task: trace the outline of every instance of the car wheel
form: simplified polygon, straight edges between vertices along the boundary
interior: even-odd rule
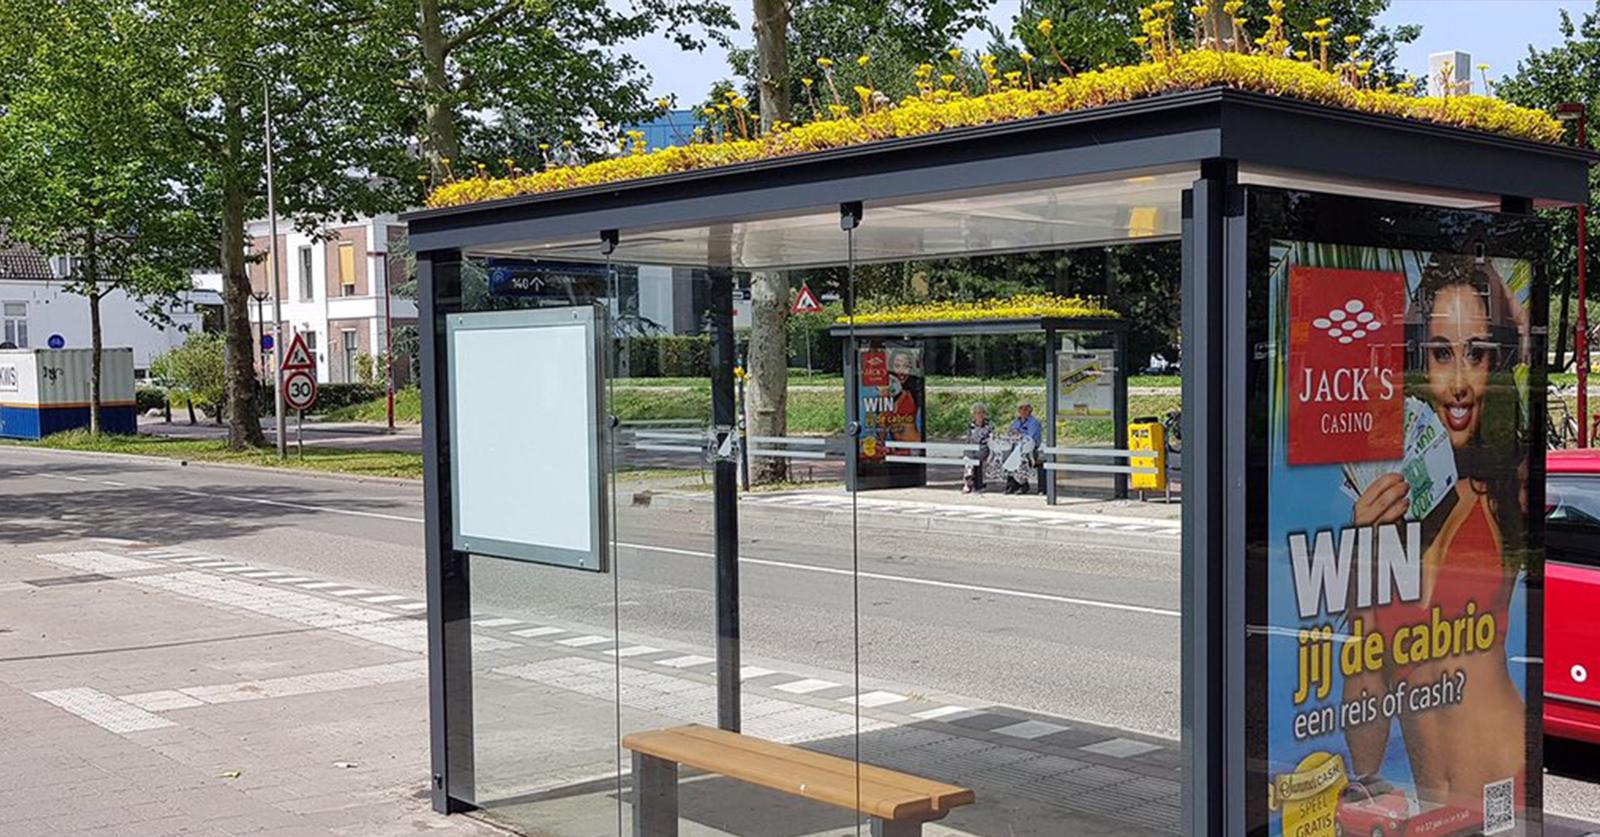
[[[1381,826],[1375,826],[1371,833],[1371,837],[1385,837],[1385,832]]]

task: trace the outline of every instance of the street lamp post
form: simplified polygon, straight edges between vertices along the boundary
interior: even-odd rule
[[[274,390],[276,449],[279,460],[286,459],[286,420],[283,393],[283,341],[279,332],[282,315],[279,288],[279,258],[273,163],[273,124],[270,100],[270,81],[264,78],[263,83],[266,183],[269,220],[269,256],[271,267],[269,273],[270,290],[274,314],[273,324],[275,365],[274,376]]]
[[[394,373],[392,343],[392,327],[390,283],[390,254],[386,251],[383,258],[384,314],[385,340],[385,362],[387,397],[387,423],[389,432],[393,432],[395,428],[394,407]]]
[[[1588,197],[1587,189],[1585,200],[1577,206],[1577,287],[1578,307],[1575,325],[1574,351],[1576,356],[1577,380],[1578,444],[1580,448],[1588,447],[1590,430],[1587,393],[1589,365],[1586,271],[1586,221]],[[1586,131],[1586,106],[1582,103],[1564,103],[1557,106],[1557,116],[1564,121],[1577,121],[1577,143],[1579,148],[1587,148]]]
[[[258,374],[264,379],[266,375],[266,349],[264,337],[265,331],[265,323],[262,305],[269,295],[266,290],[251,293],[257,304],[258,340]]]

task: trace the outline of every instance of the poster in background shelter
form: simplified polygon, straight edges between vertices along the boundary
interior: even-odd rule
[[[859,383],[858,410],[862,429],[858,441],[857,474],[861,488],[918,485],[925,483],[925,468],[921,463],[887,462],[888,455],[922,456],[922,448],[893,448],[894,441],[921,443],[925,440],[925,392],[922,348],[904,343],[859,348],[857,373]]]
[[[1279,240],[1271,244],[1269,441],[1266,588],[1267,831],[1273,836],[1526,834],[1529,657],[1527,626],[1531,519],[1528,512],[1531,264],[1523,259]]]

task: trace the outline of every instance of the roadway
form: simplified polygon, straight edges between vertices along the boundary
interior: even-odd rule
[[[1085,530],[1068,541],[1043,538],[1027,523],[1002,533],[978,532],[958,537],[903,527],[887,515],[864,516],[858,532],[834,519],[824,524],[782,508],[745,508],[741,516],[741,619],[745,663],[851,676],[858,648],[852,614],[859,612],[859,671],[865,687],[974,699],[1169,737],[1178,735],[1178,539],[1169,535]],[[0,476],[7,488],[0,543],[29,544],[85,537],[123,538],[232,555],[263,567],[295,571],[420,596],[423,590],[420,485],[396,481],[366,480],[0,447]],[[715,623],[709,504],[665,505],[625,487],[617,495],[619,549],[613,574],[590,574],[475,558],[472,581],[480,613],[620,629],[619,638],[708,648]],[[1562,772],[1546,782],[1549,809],[1600,822],[1600,761],[1592,752],[1558,749],[1554,758]]]

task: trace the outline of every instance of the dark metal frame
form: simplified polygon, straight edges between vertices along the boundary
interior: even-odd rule
[[[591,240],[604,229],[623,242],[651,230],[711,226],[711,268],[735,269],[726,245],[732,225],[741,221],[938,197],[1011,191],[1115,173],[1197,165],[1201,175],[1183,197],[1183,277],[1185,486],[1182,603],[1182,727],[1185,757],[1184,830],[1191,835],[1245,834],[1246,800],[1264,789],[1246,787],[1245,740],[1246,509],[1250,484],[1244,422],[1232,421],[1246,406],[1246,243],[1241,168],[1364,186],[1475,195],[1511,211],[1585,200],[1593,153],[1395,118],[1351,112],[1272,96],[1219,88],[1162,96],[1095,109],[610,185],[408,214],[411,248],[418,256],[423,398],[433,808],[442,812],[471,807],[473,796],[472,688],[467,560],[452,548],[443,315],[459,309],[461,256],[516,242]],[[737,722],[737,541],[732,496],[733,462],[717,467],[718,570],[719,606],[719,673],[727,681],[719,721]],[[731,351],[717,351],[714,422],[732,427]],[[731,304],[731,282],[721,281],[709,306],[714,312]]]

